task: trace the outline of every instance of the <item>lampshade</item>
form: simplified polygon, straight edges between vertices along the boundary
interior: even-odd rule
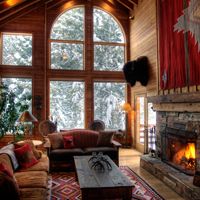
[[[131,105],[128,103],[124,103],[121,107],[123,111],[128,112],[132,110]]]
[[[26,111],[23,112],[17,120],[17,122],[37,122],[38,121],[30,112],[26,110]]]

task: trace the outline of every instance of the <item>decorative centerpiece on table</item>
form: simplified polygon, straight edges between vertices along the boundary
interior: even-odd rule
[[[103,173],[106,169],[108,170],[112,170],[112,166],[111,165],[107,159],[103,154],[102,152],[96,153],[97,152],[93,152],[91,157],[88,162],[89,162],[89,164],[92,170],[92,168],[95,170],[103,171]]]

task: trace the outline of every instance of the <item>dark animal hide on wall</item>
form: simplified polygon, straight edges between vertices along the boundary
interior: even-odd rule
[[[149,76],[149,62],[147,57],[145,56],[140,56],[142,57],[138,57],[137,60],[130,61],[126,63],[125,64],[123,68],[124,75],[126,80],[131,86],[131,87],[135,85],[136,81],[138,81],[142,84],[140,85],[146,86],[148,82]]]

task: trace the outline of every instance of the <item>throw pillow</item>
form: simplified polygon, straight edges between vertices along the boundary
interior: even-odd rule
[[[7,199],[18,200],[20,200],[20,195],[18,186],[15,180],[6,174],[2,172],[0,172],[0,197]]]
[[[63,136],[64,148],[66,149],[70,149],[74,147],[73,136],[69,135],[70,136]]]
[[[6,165],[7,164],[1,163],[0,164],[0,172],[2,172],[6,174],[7,175],[12,178],[13,176],[13,172],[10,170],[9,169]]]
[[[63,138],[61,133],[51,133],[53,134],[48,134],[48,137],[51,143],[52,150],[53,149],[62,149],[64,147]]]
[[[28,144],[30,145],[31,149],[33,152],[33,153],[37,160],[41,158],[42,155],[40,151],[37,150],[32,141],[33,140],[23,140],[25,141],[21,141],[17,143],[15,143],[15,148],[18,148],[22,146],[27,143]]]
[[[34,165],[39,162],[35,157],[32,150],[31,149],[30,145],[27,143],[23,145],[23,146],[16,149],[14,151],[19,163],[20,167],[24,169],[28,168]]]
[[[112,131],[102,131],[100,132],[99,133],[99,134],[97,142],[97,146],[112,146],[112,143],[111,143],[113,136],[114,132]]]

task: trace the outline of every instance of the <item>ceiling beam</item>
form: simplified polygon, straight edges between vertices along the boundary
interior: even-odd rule
[[[138,5],[138,0],[127,0],[130,2],[136,5]]]
[[[127,8],[125,7],[117,1],[115,0],[105,0],[101,1],[103,0],[97,0],[99,1],[96,0],[96,2],[101,2],[99,5],[106,3],[108,5],[113,9],[117,9],[118,11],[117,12],[123,11],[127,12]]]
[[[15,6],[8,8],[10,9],[5,9],[1,12],[0,16],[0,20],[2,20],[9,16],[14,14],[24,9],[25,8],[29,7],[29,6],[34,4],[40,1],[41,0],[34,0],[30,1],[23,1],[23,3],[19,4],[18,4]]]
[[[126,0],[117,0],[118,2],[131,11],[133,11],[134,5],[128,1]]]
[[[14,3],[9,5],[6,0],[1,2],[0,3],[0,13],[5,12],[7,10],[11,9],[11,8],[20,4],[23,2],[27,1],[25,0],[20,0],[13,2]]]
[[[11,21],[16,17],[22,16],[23,15],[28,12],[32,11],[32,10],[37,8],[37,7],[42,5],[46,3],[48,1],[46,0],[30,0],[32,1],[27,0],[26,1],[13,7],[8,10],[6,10],[2,13],[0,13],[0,26],[4,25],[5,24],[10,21]]]

